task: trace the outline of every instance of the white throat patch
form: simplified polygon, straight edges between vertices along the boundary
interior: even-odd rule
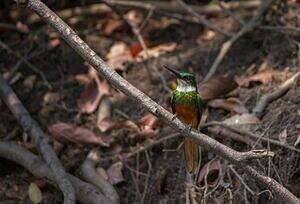
[[[177,79],[178,84],[176,90],[180,92],[189,92],[196,91],[196,87],[195,87],[192,85],[183,80],[179,79]]]

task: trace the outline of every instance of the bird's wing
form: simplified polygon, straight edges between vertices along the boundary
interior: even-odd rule
[[[197,103],[198,115],[197,113],[198,119],[198,123],[197,125],[198,127],[201,120],[203,110],[203,106],[204,104],[202,99],[200,95],[198,93],[197,95]]]
[[[175,114],[176,111],[175,106],[175,95],[173,92],[171,99],[171,106],[173,114]]]

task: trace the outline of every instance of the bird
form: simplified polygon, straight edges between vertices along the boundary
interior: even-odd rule
[[[177,85],[176,89],[172,92],[171,101],[171,106],[173,114],[182,122],[188,125],[192,128],[197,130],[200,122],[203,110],[203,101],[197,89],[197,83],[195,75],[191,73],[183,71],[180,72],[168,67],[164,65],[165,68],[172,73],[176,77],[177,81]],[[192,138],[186,137],[184,139],[184,148],[185,164],[187,173],[191,176],[191,179],[196,179],[197,174],[199,170],[200,160],[200,147]]]

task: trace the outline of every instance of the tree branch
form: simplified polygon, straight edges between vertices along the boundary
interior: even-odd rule
[[[300,75],[300,72],[295,73],[293,76],[278,87],[277,87],[275,91],[271,93],[269,93],[263,96],[259,101],[254,108],[252,112],[258,117],[260,118],[264,115],[264,111],[267,106],[273,101],[277,99],[287,92],[295,83]]]
[[[53,12],[44,4],[38,0],[29,0],[27,6],[38,14],[43,20],[54,28],[77,53],[100,73],[114,86],[128,96],[136,101],[136,102],[155,115],[163,121],[187,137],[191,137],[201,145],[206,147],[210,151],[228,160],[234,164],[246,168],[251,168],[246,163],[247,160],[255,158],[259,158],[272,156],[271,154],[250,152],[238,152],[220,143],[204,134],[195,132],[190,130],[190,127],[184,124],[178,119],[155,102],[149,97],[132,85],[118,74],[118,73],[109,67],[96,53],[65,23]],[[283,197],[290,203],[297,203],[298,199],[286,189],[274,180],[268,177],[269,180],[275,183],[274,186],[269,186],[267,182],[263,185],[276,193],[275,194]],[[257,175],[261,175],[253,169]]]
[[[92,149],[88,154],[87,158],[86,159],[83,163],[80,168],[83,178],[90,183],[91,183],[98,187],[104,194],[107,198],[109,198],[112,204],[116,204],[120,203],[120,200],[118,195],[116,191],[113,186],[98,174],[95,169],[96,168],[96,164],[100,161],[100,157],[99,153],[96,149]]]
[[[39,178],[45,178],[50,180],[55,183],[56,181],[55,175],[54,175],[52,170],[48,166],[47,164],[42,161],[42,159],[21,146],[14,142],[0,142],[0,156],[6,159],[11,160],[24,167],[35,176]],[[96,187],[88,183],[84,182],[76,177],[70,174],[66,174],[68,178],[71,182],[74,187],[77,199],[82,203],[87,204],[97,204],[101,203],[105,204],[109,204],[112,202],[106,198]]]
[[[43,158],[52,171],[55,177],[56,182],[62,191],[65,198],[64,203],[75,203],[76,198],[75,197],[74,189],[69,180],[63,167],[52,148],[48,143],[48,138],[41,129],[36,121],[32,119],[30,115],[16,95],[6,82],[0,74],[0,96],[14,115],[20,124],[26,132],[30,135]]]

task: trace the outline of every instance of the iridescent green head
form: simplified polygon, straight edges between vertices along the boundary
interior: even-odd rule
[[[179,72],[164,65],[165,68],[176,76],[178,84],[177,88],[175,89],[178,91],[184,92],[197,91],[197,85],[196,78],[194,74],[183,71]]]

